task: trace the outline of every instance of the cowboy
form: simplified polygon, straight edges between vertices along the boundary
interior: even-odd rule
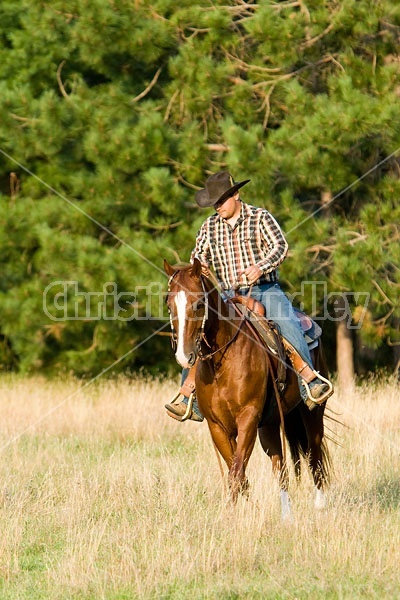
[[[206,180],[205,187],[194,194],[196,202],[200,208],[214,207],[215,213],[207,218],[198,232],[194,249],[191,255],[191,262],[196,256],[203,265],[203,275],[209,275],[209,268],[212,267],[223,293],[229,298],[237,289],[240,294],[249,294],[265,306],[267,316],[279,326],[281,334],[291,345],[303,364],[306,363],[308,374],[307,385],[304,385],[305,377],[298,371],[299,385],[302,398],[311,409],[325,401],[332,392],[332,385],[315,371],[307,344],[299,321],[288,298],[279,286],[277,269],[287,255],[288,245],[280,227],[274,217],[265,209],[250,205],[241,200],[239,190],[251,180],[245,180],[235,183],[229,172],[222,171],[212,175]],[[181,417],[187,413],[187,396],[181,402],[164,405],[171,417]],[[202,421],[203,419],[196,402],[194,402],[191,416],[191,420]],[[187,369],[183,373],[182,382],[187,377]],[[291,361],[295,369],[295,361]]]

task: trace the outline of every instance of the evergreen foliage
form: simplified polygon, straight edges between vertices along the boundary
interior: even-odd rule
[[[323,306],[327,295],[348,291],[354,323],[359,322],[363,344],[380,350],[375,360],[387,361],[386,345],[399,341],[400,114],[398,110],[400,91],[400,8],[389,0],[370,0],[271,2],[217,1],[127,0],[57,0],[53,2],[4,0],[0,8],[0,232],[2,277],[0,281],[0,357],[3,368],[65,370],[84,375],[97,373],[128,353],[114,369],[170,369],[172,360],[167,336],[152,335],[168,321],[160,319],[51,320],[43,308],[43,293],[52,282],[78,282],[80,292],[101,292],[107,282],[115,282],[117,291],[131,293],[123,298],[124,316],[145,316],[146,310],[160,316],[160,286],[166,287],[161,260],[188,260],[196,232],[207,213],[196,208],[192,196],[208,174],[227,167],[237,179],[252,178],[242,195],[246,201],[269,208],[286,230],[291,254],[280,272],[288,292],[296,294],[304,281],[320,281],[317,307]],[[102,298],[93,298],[93,310],[113,314],[113,296],[108,294],[105,309],[98,305]],[[67,309],[84,314],[84,298],[71,295]],[[316,308],[308,291],[298,298],[310,312]],[[355,291],[371,294],[366,312],[355,295]],[[50,301],[65,288],[52,286]]]

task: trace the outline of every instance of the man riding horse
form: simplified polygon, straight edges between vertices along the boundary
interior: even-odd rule
[[[278,282],[278,267],[287,255],[288,245],[280,227],[272,215],[266,210],[243,202],[240,197],[239,189],[251,180],[246,180],[235,183],[228,171],[222,171],[210,176],[206,181],[205,187],[194,194],[196,202],[202,208],[214,207],[215,213],[207,218],[197,234],[195,247],[191,256],[191,262],[196,258],[200,260],[203,274],[208,277],[212,266],[223,294],[227,297],[232,297],[235,293],[251,297],[260,302],[265,308],[267,317],[277,324],[281,334],[291,349],[290,358],[292,365],[298,376],[300,393],[303,400],[311,410],[316,406],[323,403],[333,392],[332,385],[315,371],[308,346],[299,320],[289,300],[282,290]],[[184,398],[179,404],[174,402],[164,405],[169,415],[180,420],[188,411],[188,399],[185,391]],[[190,419],[202,422],[203,417],[194,399]],[[182,380],[186,379],[187,371],[184,371]]]

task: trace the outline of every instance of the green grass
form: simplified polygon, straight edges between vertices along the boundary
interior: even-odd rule
[[[300,484],[296,484],[292,475],[290,492],[296,521],[289,526],[280,521],[278,493],[269,462],[257,444],[248,468],[251,490],[249,501],[241,498],[235,508],[230,505],[205,423],[178,423],[164,415],[163,404],[173,394],[175,383],[108,381],[72,396],[80,384],[73,380],[57,383],[44,380],[7,377],[0,380],[1,415],[0,432],[0,600],[70,599],[95,600],[155,599],[289,599],[400,598],[400,475],[399,471],[400,413],[397,384],[363,386],[350,400],[336,394],[330,403],[347,427],[333,426],[341,438],[342,447],[330,445],[335,470],[327,509],[316,513],[313,507],[313,486],[306,471]]]

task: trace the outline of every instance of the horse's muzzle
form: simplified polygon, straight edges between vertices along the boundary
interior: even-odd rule
[[[195,364],[197,357],[195,353],[191,352],[186,358],[185,354],[184,356],[180,355],[179,357],[177,352],[175,355],[176,360],[181,367],[186,368],[191,368]]]
[[[191,352],[188,358],[188,363],[190,367],[192,367],[196,361],[196,356],[194,352]]]

